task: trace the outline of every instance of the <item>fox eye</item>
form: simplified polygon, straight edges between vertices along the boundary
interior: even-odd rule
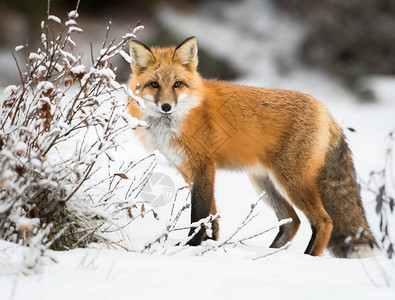
[[[159,84],[156,82],[151,82],[151,86],[154,88],[159,88]]]
[[[182,83],[180,82],[182,81],[176,81],[173,86],[175,87],[173,88],[177,88],[180,87]]]

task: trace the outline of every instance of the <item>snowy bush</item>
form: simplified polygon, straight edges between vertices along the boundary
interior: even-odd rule
[[[15,51],[20,52],[24,50],[26,54],[26,71],[19,65],[14,51],[12,51],[19,73],[21,81],[19,85],[12,85],[6,88],[0,103],[0,223],[0,238],[12,242],[34,247],[58,249],[71,249],[99,239],[106,240],[101,234],[115,224],[105,204],[112,196],[117,184],[130,164],[118,166],[117,173],[112,172],[98,184],[115,185],[99,197],[97,202],[92,201],[91,185],[86,184],[99,169],[98,163],[103,157],[109,165],[115,161],[110,154],[120,146],[116,138],[121,134],[143,124],[127,114],[125,102],[118,99],[128,99],[129,90],[117,82],[111,60],[116,55],[120,54],[125,58],[129,58],[122,50],[143,27],[137,24],[136,28],[123,36],[119,42],[109,40],[110,22],[99,55],[95,59],[91,48],[92,66],[82,64],[82,55],[73,54],[90,51],[81,51],[73,40],[73,36],[83,32],[77,22],[78,14],[77,9],[68,13],[68,18],[63,24],[58,17],[48,14],[47,20],[42,22],[41,46],[34,52],[29,51],[28,45],[16,46]]]

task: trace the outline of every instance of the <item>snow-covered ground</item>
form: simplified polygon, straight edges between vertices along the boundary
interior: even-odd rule
[[[53,260],[48,260],[41,273],[29,276],[15,275],[0,270],[0,274],[8,274],[0,277],[0,299],[142,299],[242,299],[246,298],[293,299],[395,299],[395,264],[383,256],[366,259],[336,259],[326,253],[321,257],[311,257],[303,254],[311,233],[307,219],[301,213],[302,226],[292,244],[287,250],[270,255],[274,250],[267,248],[277,232],[272,231],[235,248],[227,247],[198,257],[199,247],[178,252],[178,247],[169,247],[165,253],[144,254],[95,247],[64,252],[50,252]],[[395,127],[395,92],[387,79],[376,78],[370,82],[377,91],[379,102],[367,104],[357,102],[354,95],[341,86],[337,81],[318,71],[301,68],[292,58],[297,44],[305,31],[301,26],[293,23],[263,1],[246,1],[223,5],[205,4],[214,6],[209,10],[202,10],[196,15],[187,15],[165,7],[159,7],[157,12],[160,16],[161,25],[171,29],[186,37],[195,35],[200,45],[233,62],[246,75],[237,82],[250,85],[291,89],[311,94],[325,104],[343,128],[352,127],[355,133],[345,129],[348,141],[353,152],[358,175],[366,181],[370,172],[383,168],[387,133]],[[220,238],[223,240],[233,233],[248,213],[257,196],[246,176],[240,173],[218,172],[216,184],[216,197],[220,214]],[[161,232],[166,221],[148,215],[129,228],[136,250]],[[250,236],[277,223],[274,214],[263,204],[256,207],[260,215],[240,232],[240,237]],[[147,155],[134,137],[125,137],[125,150],[128,154],[128,159],[135,161]],[[364,192],[363,199],[369,222],[378,237],[378,221],[375,212],[374,196]],[[181,177],[173,170],[161,165],[156,170],[170,175],[177,188],[183,185]],[[0,242],[0,263],[12,249],[8,243]],[[166,216],[171,208],[170,204],[158,208],[160,216]],[[23,249],[18,249],[12,259],[17,262],[23,259]],[[277,68],[279,59],[285,64],[288,71],[284,74]],[[180,221],[181,225],[188,225],[188,219],[185,215]],[[185,232],[171,238],[181,238]]]
[[[47,266],[42,274],[28,277],[21,276],[1,278],[0,285],[1,299],[317,299],[393,299],[394,288],[385,287],[377,263],[385,263],[382,259],[374,260],[344,260],[329,258],[314,258],[290,251],[280,253],[258,260],[251,260],[251,249],[241,249],[224,253],[223,251],[202,257],[186,255],[168,256],[139,254],[110,250],[79,249],[68,252],[58,252],[53,255],[58,263]],[[374,279],[370,280],[366,273],[366,268]],[[269,252],[261,248],[254,251]]]

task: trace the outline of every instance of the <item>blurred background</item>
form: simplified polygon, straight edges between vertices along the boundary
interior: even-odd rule
[[[89,40],[98,48],[104,37],[107,23],[111,19],[113,23],[113,36],[119,36],[126,32],[128,26],[133,27],[139,19],[146,28],[137,38],[148,45],[161,45],[178,44],[191,35],[198,37],[200,55],[199,70],[204,76],[268,87],[293,88],[293,84],[283,84],[286,77],[290,81],[304,81],[310,71],[323,74],[356,96],[357,101],[376,101],[383,97],[387,99],[394,92],[395,58],[395,0],[320,0],[233,0],[225,1],[171,0],[167,1],[151,0],[140,1],[130,0],[82,0],[79,9],[80,14],[79,25],[85,30],[76,41],[85,44],[89,53]],[[40,22],[46,18],[48,0],[0,0],[0,86],[18,82],[18,75],[7,43],[14,47],[28,40],[33,49],[37,47],[41,33]],[[65,21],[67,12],[75,8],[76,1],[63,0],[51,0],[50,12]],[[118,66],[118,81],[127,81],[129,66],[120,58],[115,62]]]

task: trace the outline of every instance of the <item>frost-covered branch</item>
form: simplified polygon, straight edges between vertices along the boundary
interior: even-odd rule
[[[222,241],[218,242],[213,242],[201,252],[202,255],[211,251],[216,250],[225,246],[236,246],[242,244],[247,240],[250,240],[262,235],[273,230],[277,229],[281,226],[292,222],[292,219],[287,219],[281,220],[275,225],[258,233],[254,233],[247,237],[236,239],[235,238],[241,230],[247,226],[251,221],[257,217],[258,213],[255,212],[256,207],[262,202],[262,199],[265,195],[264,191],[255,203],[251,204],[251,208],[249,212],[239,226],[235,229],[231,235]]]
[[[394,236],[393,229],[391,226],[391,219],[394,215],[395,199],[395,179],[394,160],[395,131],[393,130],[387,135],[387,148],[385,153],[384,166],[380,171],[371,171],[368,182],[362,184],[362,188],[363,188],[376,196],[376,212],[380,218],[379,228],[381,233],[381,237],[379,241],[381,243],[381,247],[386,251],[388,258],[392,258],[395,252],[394,245]]]
[[[181,215],[187,211],[190,206],[188,199],[190,192],[188,185],[179,189],[176,194],[171,211],[171,216],[164,230],[155,238],[143,247],[142,252],[154,253],[161,249],[163,254],[168,253],[170,256],[191,248],[187,244],[203,227],[206,231],[206,233],[210,238],[212,222],[220,218],[219,214],[209,216],[186,226],[179,226],[177,225]],[[281,220],[276,224],[266,229],[259,232],[253,232],[248,237],[236,238],[241,231],[253,220],[257,217],[256,207],[261,203],[265,193],[262,194],[256,202],[251,205],[251,209],[240,224],[227,238],[218,241],[206,240],[201,246],[194,249],[193,253],[196,255],[203,255],[207,253],[228,247],[232,247],[233,248],[243,244],[245,241],[253,239],[266,233],[279,228],[281,226],[292,222],[292,219],[287,219]],[[165,243],[173,233],[180,231],[189,232],[191,228],[195,229],[194,234],[176,243]],[[185,203],[175,214],[174,205],[177,199],[177,193],[183,189],[188,189],[188,194],[185,199]],[[280,251],[289,246],[289,244],[278,250]]]

